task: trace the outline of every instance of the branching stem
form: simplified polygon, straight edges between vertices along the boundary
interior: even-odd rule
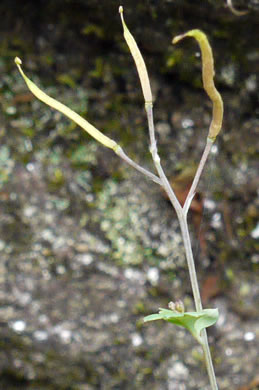
[[[159,157],[156,144],[155,133],[153,117],[153,107],[151,103],[146,103],[145,106],[147,115],[149,131],[150,139],[150,151],[157,171],[162,183],[161,185],[165,190],[179,218],[180,215],[182,211],[182,208],[169,182],[166,176],[160,163],[160,157]]]
[[[117,155],[121,158],[127,163],[138,171],[143,174],[154,182],[160,185],[162,185],[162,183],[161,179],[146,169],[142,167],[134,161],[128,157],[121,147],[119,146],[117,146],[116,150],[114,150]]]
[[[161,166],[156,144],[152,104],[146,103],[145,107],[146,109],[149,129],[150,141],[150,151],[157,171],[162,183],[162,186],[166,192],[176,212],[180,226],[185,250],[189,273],[195,305],[196,311],[202,311],[202,306],[196,271],[187,221],[187,216],[190,205],[193,198],[200,178],[212,146],[213,142],[211,139],[208,139],[200,162],[191,187],[183,207],[180,204]],[[212,390],[218,390],[215,374],[208,342],[206,330],[204,329],[201,333],[202,345],[206,366]]]

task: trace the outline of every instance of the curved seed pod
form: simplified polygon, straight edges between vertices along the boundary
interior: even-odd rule
[[[124,32],[124,37],[135,62],[140,80],[145,101],[146,104],[152,104],[152,94],[151,90],[150,83],[147,71],[146,66],[140,51],[134,38],[130,32],[124,20],[123,13],[123,8],[124,7],[120,6],[119,11],[121,18],[122,23]]]
[[[213,111],[212,120],[210,126],[208,138],[214,141],[220,131],[222,126],[223,114],[223,102],[221,96],[217,90],[214,84],[214,63],[212,51],[211,47],[206,36],[202,31],[196,29],[190,31],[186,33],[175,37],[172,42],[174,44],[178,42],[182,39],[186,37],[192,37],[197,40],[201,50],[202,60],[202,73],[203,85],[205,90],[213,103]]]
[[[94,138],[99,142],[105,146],[114,150],[115,152],[118,147],[117,143],[106,136],[78,114],[63,104],[56,100],[52,98],[45,93],[39,88],[26,76],[21,67],[22,62],[19,57],[15,57],[15,62],[22,76],[31,92],[40,100],[51,107],[59,111],[76,123],[81,127]]]
[[[232,3],[232,0],[227,0],[227,5],[230,10],[234,15],[239,16],[243,16],[249,13],[248,9],[247,11],[240,11],[235,9]]]

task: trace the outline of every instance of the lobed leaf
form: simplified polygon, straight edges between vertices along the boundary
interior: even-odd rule
[[[148,322],[162,319],[166,321],[185,328],[190,331],[190,332],[198,342],[202,344],[202,340],[200,334],[202,330],[216,323],[218,316],[218,309],[205,309],[199,312],[184,312],[184,313],[161,308],[160,308],[158,314],[153,314],[148,316],[144,318],[144,322]]]

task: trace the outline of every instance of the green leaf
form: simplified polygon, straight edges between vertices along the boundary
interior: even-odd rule
[[[218,309],[205,309],[199,312],[189,312],[181,313],[179,312],[161,308],[158,314],[153,314],[148,316],[144,318],[144,322],[148,322],[162,319],[166,321],[185,328],[190,331],[190,332],[198,342],[202,344],[202,341],[200,336],[200,332],[204,329],[216,323],[218,316]]]

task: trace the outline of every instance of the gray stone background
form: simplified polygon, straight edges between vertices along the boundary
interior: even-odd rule
[[[21,57],[27,74],[50,94],[71,107],[120,144],[132,158],[153,171],[148,149],[148,135],[142,96],[135,68],[123,38],[117,1],[2,1],[0,5],[0,105],[0,257],[0,389],[64,389],[81,390],[104,389],[145,389],[162,390],[209,389],[200,348],[185,330],[162,322],[143,325],[143,317],[165,306],[171,299],[183,299],[188,310],[193,308],[189,279],[176,216],[159,188],[126,166],[109,150],[103,148],[63,117],[34,99],[28,91],[13,62],[15,55]],[[216,70],[216,82],[225,102],[224,124],[199,187],[203,202],[202,228],[197,228],[194,212],[190,220],[197,270],[206,307],[219,307],[220,320],[208,333],[220,389],[255,390],[259,382],[256,372],[258,343],[258,257],[256,249],[258,209],[256,170],[256,134],[258,130],[258,0],[232,1],[235,10],[248,12],[242,16],[235,13],[223,1],[136,1],[123,1],[125,18],[145,57],[155,99],[154,110],[160,153],[164,167],[173,184],[200,159],[211,117],[211,105],[202,88],[198,45],[190,38],[174,48],[171,44],[172,37],[193,28],[199,28],[207,33],[214,51]],[[204,237],[207,247],[198,248]]]

